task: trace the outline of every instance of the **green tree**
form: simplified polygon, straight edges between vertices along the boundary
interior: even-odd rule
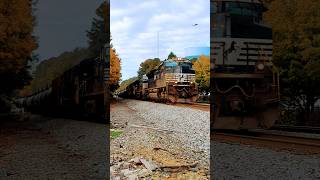
[[[169,56],[168,54],[168,59],[173,59],[178,57],[172,52],[170,52]]]
[[[133,77],[128,79],[127,79],[121,82],[119,87],[116,91],[116,92],[120,92],[126,89],[127,86],[138,79],[138,77]]]
[[[298,0],[275,0],[270,2],[269,10],[265,16],[266,20],[272,25],[273,31],[273,61],[279,68],[282,81],[281,84],[283,96],[289,105],[296,107],[307,113],[314,111],[315,102],[320,99],[320,92],[319,88],[320,80],[320,15],[320,1],[310,0],[306,0],[302,1]]]
[[[57,57],[53,57],[43,61],[37,66],[35,71],[34,72],[34,78],[31,84],[31,89],[34,94],[37,91],[47,87],[51,85],[52,80],[53,80],[64,73],[67,70],[71,68],[79,63],[84,59],[89,57],[90,53],[88,49],[84,48],[76,48],[72,51],[68,52],[64,52],[58,56]]]
[[[149,73],[151,70],[155,69],[159,64],[160,66],[161,60],[159,58],[156,58],[152,59],[148,59],[141,63],[138,71],[138,78],[141,79],[143,75]]]
[[[112,91],[118,88],[121,75],[120,72],[121,69],[120,64],[121,60],[117,53],[116,55],[116,50],[112,47],[109,28],[110,26],[110,3],[109,1],[105,1],[97,8],[96,13],[96,17],[93,18],[91,28],[88,32],[87,30],[87,36],[89,40],[89,49],[91,53],[92,56],[97,57],[101,54],[101,49],[110,43],[110,49],[108,50],[110,53],[110,81],[109,79],[110,86],[110,90]]]
[[[88,32],[87,30],[87,35],[89,43],[89,49],[91,52],[93,56],[99,56],[102,47],[103,47],[108,43],[110,42],[110,32],[105,30],[109,29],[108,28],[110,23],[109,23],[110,14],[109,16],[109,12],[110,4],[105,1],[97,8],[96,13],[96,17],[93,18],[91,28]],[[109,18],[106,19],[106,17],[109,17]]]

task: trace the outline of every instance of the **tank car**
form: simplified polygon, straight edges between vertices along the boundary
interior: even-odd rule
[[[263,13],[266,9],[261,1],[257,0],[211,0],[211,79],[210,84],[213,91],[211,98],[213,116],[211,116],[211,128],[216,129],[237,129],[270,128],[279,117],[278,106],[280,98],[279,87],[279,74],[272,62],[272,28],[264,23],[262,17]]]
[[[61,75],[54,79],[48,87],[37,92],[30,96],[21,98],[22,105],[29,111],[39,113],[53,115],[60,115],[79,118],[86,117],[90,117],[89,119],[96,121],[105,122],[109,119],[109,112],[107,112],[109,104],[108,99],[109,93],[107,79],[108,79],[109,63],[104,61],[108,54],[102,54],[100,58],[88,58],[83,60],[78,64],[66,71]]]

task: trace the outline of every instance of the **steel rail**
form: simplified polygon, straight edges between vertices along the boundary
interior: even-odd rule
[[[217,132],[213,132],[213,138],[214,140],[214,136],[220,136],[231,137],[247,139],[255,140],[260,141],[265,141],[277,143],[282,143],[299,145],[306,146],[310,146],[320,148],[320,138],[313,137],[309,137],[297,136],[281,134],[269,133],[266,132],[262,133],[257,133],[253,135],[248,135],[229,133]]]

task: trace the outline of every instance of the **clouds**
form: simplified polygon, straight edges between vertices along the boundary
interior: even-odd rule
[[[159,55],[161,59],[165,59],[171,50],[179,56],[186,56],[186,48],[197,46],[209,46],[210,30],[210,0],[200,0],[196,1],[188,0],[122,0],[121,2],[116,0],[111,0],[111,27],[112,42],[122,60],[122,79],[126,79],[135,75],[141,62],[148,58],[152,58],[157,57],[158,45],[159,41]],[[191,26],[196,23],[200,25],[197,26]]]
[[[117,21],[113,23],[112,24],[112,31],[114,32],[118,32],[123,36],[128,34],[130,29],[134,23],[134,19],[129,17],[124,17],[122,18]],[[128,31],[123,31],[125,29]]]

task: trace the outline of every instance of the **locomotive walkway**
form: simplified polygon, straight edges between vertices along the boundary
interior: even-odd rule
[[[204,110],[169,105],[144,101],[119,99],[117,103],[111,105],[111,119],[112,129],[121,130],[123,133],[118,137],[111,140],[111,169],[112,179],[116,179],[122,177],[134,178],[139,177],[147,177],[155,179],[209,179],[209,112]]]

